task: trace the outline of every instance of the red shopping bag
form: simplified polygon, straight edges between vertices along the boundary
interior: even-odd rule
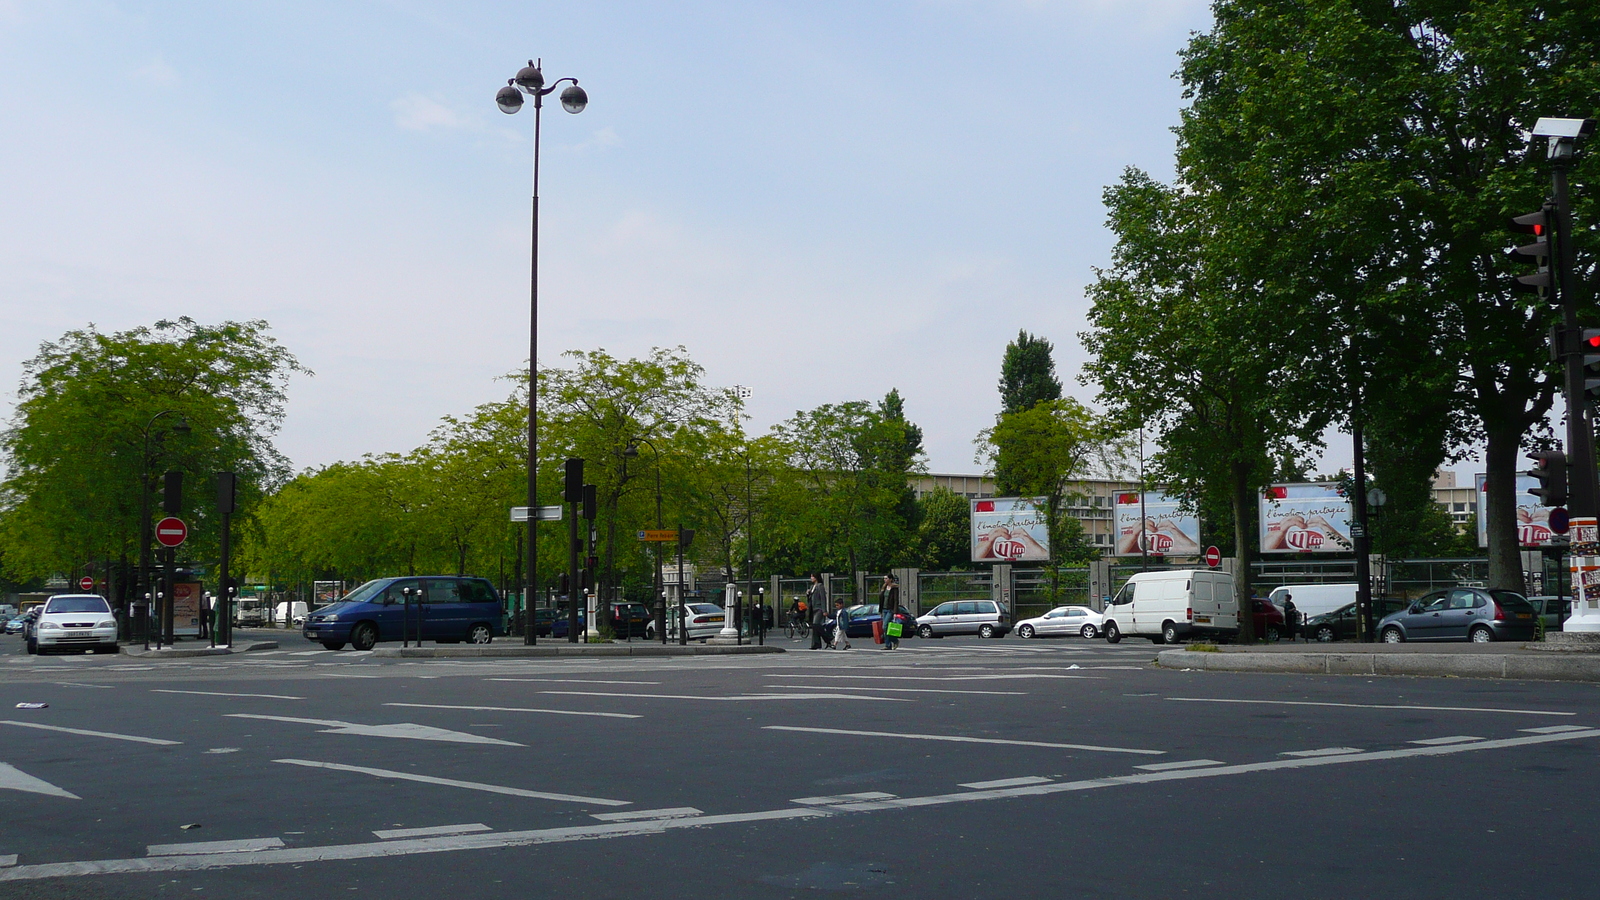
[[[882,644],[884,641],[884,637],[883,624],[881,620],[873,621],[872,627],[874,644]]]

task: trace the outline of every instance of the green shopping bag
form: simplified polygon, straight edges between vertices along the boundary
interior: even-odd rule
[[[898,638],[902,636],[903,627],[902,623],[895,621],[891,621],[887,626],[885,630],[887,635],[890,637]]]

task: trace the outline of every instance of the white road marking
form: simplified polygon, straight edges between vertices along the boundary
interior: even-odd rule
[[[594,680],[584,679],[542,678],[521,678],[500,677],[496,678],[486,678],[485,681],[496,682],[561,683],[600,684],[621,685],[659,685],[663,682],[655,681]]]
[[[828,699],[888,702],[916,702],[908,698],[898,698],[867,696],[855,694],[823,693],[750,694],[727,696],[680,695],[645,694],[612,692],[566,691],[541,691],[542,694],[559,695],[615,697],[635,699],[668,699],[710,701],[783,701]]]
[[[1013,691],[995,691],[944,689],[876,687],[870,689],[876,691],[902,693],[906,692],[923,693],[958,694],[965,694],[999,696],[1027,696],[1027,692]],[[769,685],[765,687],[773,689],[789,689],[789,685]]]
[[[18,855],[13,854],[7,855],[0,855],[0,868],[6,868],[16,866],[18,861]]]
[[[372,832],[378,838],[388,840],[399,838],[406,838],[478,833],[494,830],[488,826],[480,823],[400,829],[376,830]]]
[[[146,855],[153,857],[226,853],[244,853],[283,848],[284,844],[278,837],[266,838],[170,844],[148,845]]]
[[[223,747],[219,748],[212,748],[205,751],[206,754],[225,754],[239,752],[240,748],[234,747]]]
[[[526,745],[513,742],[412,723],[399,723],[373,726],[339,721],[254,714],[225,714],[231,717],[331,726],[321,729],[321,733],[408,739],[521,747]]]
[[[61,686],[93,688],[106,689],[110,689],[114,686],[108,685],[103,685],[83,683],[63,682],[57,682]]]
[[[70,792],[21,771],[5,763],[0,763],[0,790],[15,790],[77,800],[82,798]]]
[[[872,680],[870,681],[891,680],[937,681],[974,680],[1068,679],[1085,679],[1091,676],[1082,676],[1041,673],[1017,673],[1013,674],[995,674],[928,676],[897,675],[889,674],[861,675],[813,674],[770,674],[764,677],[775,678]]]
[[[513,796],[606,806],[618,806],[631,805],[631,801],[625,801],[549,792],[535,791],[489,784],[465,781],[375,768],[296,759],[277,759],[272,762],[370,775],[385,778],[393,778],[421,783],[460,788]]]
[[[1224,765],[1222,762],[1208,759],[1191,760],[1139,765],[1133,767],[1137,769],[1154,772]]]
[[[1010,787],[1035,784],[1049,783],[1053,779],[1037,776],[1022,776],[1018,777],[960,784],[959,786],[974,789],[984,789]]]
[[[1167,701],[1275,705],[1400,710],[1477,712],[1557,716],[1575,716],[1574,712],[1493,708],[1410,705],[1361,704],[1328,702],[1266,700],[1223,698],[1167,697]]]
[[[591,814],[591,817],[601,821],[616,822],[653,819],[685,818],[703,815],[703,811],[692,807],[680,807],[649,810],[628,811],[596,814]]]
[[[129,741],[156,745],[175,746],[183,742],[105,732],[9,720],[0,720],[0,724],[75,734],[85,736],[97,737]]]
[[[1325,748],[1295,751],[1285,751],[1279,755],[1295,757],[1321,757],[1354,754],[1363,752],[1360,748],[1340,747]]]
[[[302,700],[306,698],[297,696],[251,693],[240,693],[163,689],[151,689],[152,692],[164,693],[229,697],[277,699],[292,700]]]
[[[350,678],[378,678],[383,676],[376,675],[356,674],[338,673],[327,672],[319,674],[323,677]]]
[[[495,711],[541,713],[564,715],[602,717],[632,719],[643,718],[635,714],[608,713],[534,708],[519,708],[484,706],[453,705],[389,702],[384,706],[443,709],[450,709],[474,711]]]
[[[860,792],[793,799],[789,802],[803,805],[824,806],[866,800],[874,800],[893,799],[897,795],[881,792]]]
[[[1520,731],[1537,734],[1556,734],[1573,731],[1588,730],[1582,726],[1558,725],[1524,729],[1520,729]]]
[[[775,730],[796,732],[936,741],[1050,748],[1138,754],[1143,755],[1164,755],[1165,751],[1076,744],[958,736],[852,730],[775,725],[763,726],[763,730]]]
[[[294,651],[289,653],[289,655],[296,656],[305,656],[327,654],[325,653],[333,652],[325,649],[321,649],[314,651]]]
[[[1457,735],[1410,741],[1409,743],[1420,745],[1441,745],[1479,741],[1484,740],[1484,738],[1473,736],[1469,736]]]

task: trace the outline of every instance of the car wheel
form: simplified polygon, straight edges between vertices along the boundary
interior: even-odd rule
[[[1163,628],[1162,636],[1165,643],[1170,644],[1174,644],[1178,643],[1178,635],[1175,624],[1171,623],[1167,623]]]
[[[930,639],[934,637],[934,633],[931,625],[923,625],[918,628],[918,635],[925,639]]]
[[[351,644],[357,651],[369,651],[376,645],[378,636],[376,627],[371,622],[363,622],[356,626],[351,635]]]
[[[1018,628],[1018,636],[1025,639],[1030,639],[1035,636],[1035,632],[1033,626],[1025,624]]]
[[[336,651],[340,650],[345,646],[345,642],[341,641],[334,641],[330,640],[321,642],[322,646],[331,651]]]
[[[486,645],[492,642],[492,630],[489,625],[483,623],[479,623],[472,626],[469,631],[468,642],[477,645]]]
[[[1314,635],[1315,639],[1319,642],[1333,642],[1335,638],[1334,630],[1329,626],[1324,625],[1317,628]]]
[[[26,642],[26,652],[31,655],[37,655],[39,651],[36,643],[30,640]]]
[[[1395,644],[1404,642],[1404,635],[1398,627],[1391,626],[1383,630],[1381,637],[1384,643]]]
[[[1092,639],[1096,637],[1098,632],[1094,625],[1090,624],[1085,624],[1080,631],[1080,636],[1085,639]]]
[[[1106,623],[1104,632],[1107,642],[1111,644],[1116,644],[1120,642],[1121,638],[1120,630],[1114,621]]]
[[[994,626],[984,622],[980,627],[978,632],[980,637],[987,639],[995,637],[996,632]]]
[[[1470,641],[1474,643],[1488,643],[1494,640],[1491,630],[1485,626],[1477,626],[1471,630],[1469,637]]]
[[[1274,625],[1268,625],[1264,630],[1264,637],[1267,643],[1275,643],[1279,641],[1281,636],[1278,628]]]

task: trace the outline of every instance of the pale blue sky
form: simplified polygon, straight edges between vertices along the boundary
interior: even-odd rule
[[[925,435],[933,471],[975,471],[971,439],[994,419],[1000,353],[1021,327],[1055,340],[1058,368],[1078,396],[1085,286],[1110,252],[1100,193],[1130,164],[1168,178],[1181,89],[1171,76],[1189,32],[1209,26],[1208,4],[1194,0],[902,0],[789,3],[186,3],[0,3],[0,415],[9,415],[22,362],[44,341],[91,322],[109,331],[185,314],[204,321],[261,317],[317,377],[295,380],[280,446],[299,467],[417,446],[439,417],[506,394],[497,377],[526,360],[528,196],[533,115],[498,113],[492,95],[530,56],[543,56],[547,77],[577,76],[592,100],[579,117],[547,108],[544,137],[541,357],[549,363],[564,349],[603,347],[621,356],[684,343],[716,384],[750,386],[753,431],[819,403],[878,398],[898,386]]]

